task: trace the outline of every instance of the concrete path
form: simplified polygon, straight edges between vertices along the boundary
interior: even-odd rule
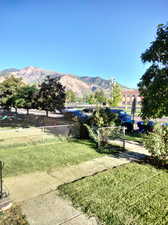
[[[145,157],[150,155],[148,151],[143,147],[143,145],[137,142],[131,141],[125,141],[125,147],[126,151],[119,154],[119,158],[126,158],[132,161],[133,160],[140,160],[144,158]],[[111,143],[118,146],[122,147],[123,146],[123,142],[120,140],[116,140],[114,141],[110,141],[110,143]]]
[[[45,172],[38,172],[15,177],[5,178],[5,184],[10,191],[11,199],[17,202],[21,202],[22,206],[23,212],[26,215],[30,225],[94,225],[98,225],[98,224],[95,218],[89,218],[78,210],[74,209],[69,201],[63,199],[58,196],[56,190],[58,186],[67,183],[80,179],[80,178],[90,176],[103,171],[123,164],[128,163],[133,160],[138,160],[143,158],[148,154],[146,150],[141,146],[133,142],[126,142],[127,151],[121,153],[116,157],[111,155],[84,162],[78,165],[62,168],[56,169],[52,169]]]
[[[103,157],[94,159],[94,160],[84,162],[78,165],[71,166],[67,167],[50,170],[46,172],[37,172],[23,175],[14,177],[10,177],[5,179],[5,184],[10,191],[10,195],[12,200],[18,202],[27,200],[46,193],[56,190],[59,185],[77,180],[83,177],[90,176],[101,171],[121,165],[130,161],[126,157],[122,158],[116,158],[109,156],[105,156]]]
[[[98,224],[95,218],[94,217],[90,218],[89,218],[78,210],[77,210],[72,206],[70,202],[59,197],[55,191],[44,195],[39,196],[33,199],[27,201],[22,204],[22,212],[26,215],[30,225],[83,225],[96,225]]]

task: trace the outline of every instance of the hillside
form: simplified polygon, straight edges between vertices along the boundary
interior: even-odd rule
[[[48,76],[53,77],[57,77],[59,78],[61,83],[65,86],[67,90],[72,90],[80,97],[98,89],[101,89],[107,92],[111,89],[111,80],[107,80],[99,77],[93,77],[85,76],[79,77],[74,75],[61,73],[53,71],[46,70],[36,67],[30,66],[19,70],[14,68],[8,69],[1,71],[0,72],[0,82],[1,82],[8,76],[13,75],[16,77],[21,77],[25,83],[34,84],[39,84]]]

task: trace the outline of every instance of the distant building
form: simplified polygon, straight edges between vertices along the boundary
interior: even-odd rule
[[[131,105],[134,98],[135,96],[137,100],[137,104],[141,104],[141,97],[139,96],[139,92],[140,91],[131,89],[129,90],[130,89],[125,89],[124,91],[123,89],[123,94],[122,105]]]

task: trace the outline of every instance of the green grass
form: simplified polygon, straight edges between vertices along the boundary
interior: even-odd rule
[[[54,134],[47,132],[43,133],[45,132],[40,128],[31,127],[31,128],[22,129],[22,128],[17,129],[5,130],[0,131],[0,148],[7,149],[12,147],[23,146],[39,143],[46,142],[46,141],[58,139]]]
[[[126,135],[123,137],[125,140],[132,141],[142,143],[143,143],[143,136],[141,135]]]
[[[15,146],[6,148],[0,148],[0,160],[5,162],[4,172],[4,176],[11,176],[38,171],[44,171],[51,168],[55,168],[67,166],[76,164],[102,156],[102,154],[97,153],[95,150],[95,145],[88,141],[73,140],[68,142],[69,141],[58,141],[57,138],[55,142],[54,140],[44,143],[40,143],[30,144],[26,146]]]
[[[126,165],[89,177],[76,182],[61,186],[59,187],[61,195],[68,196],[76,207],[80,207],[82,211],[86,212],[87,214],[97,216],[103,224],[110,225],[164,225],[168,224],[168,175],[167,171],[157,169],[149,165],[145,165],[136,163],[131,163]]]

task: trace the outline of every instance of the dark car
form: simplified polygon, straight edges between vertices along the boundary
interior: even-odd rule
[[[95,109],[93,108],[86,108],[82,110],[84,111],[82,112],[89,113],[93,113]]]
[[[145,133],[152,132],[154,128],[155,122],[151,121],[148,121],[146,124],[144,121],[141,121],[137,122],[137,124],[139,133]]]
[[[68,110],[64,110],[64,115],[68,116],[69,117],[75,117],[79,119],[80,121],[84,121],[88,119],[89,117],[89,116],[85,114],[85,113],[80,110],[74,109],[66,109]]]
[[[124,110],[116,109],[107,108],[107,110],[108,110],[113,113],[117,114],[122,126],[125,126],[127,128],[127,132],[132,132],[133,130],[133,125],[134,121],[132,120],[131,115],[127,114]]]
[[[127,114],[125,111],[117,109],[110,109],[110,112],[117,114],[119,118],[121,121],[121,123],[130,122],[128,123],[133,123],[133,121],[131,117],[131,115]]]

